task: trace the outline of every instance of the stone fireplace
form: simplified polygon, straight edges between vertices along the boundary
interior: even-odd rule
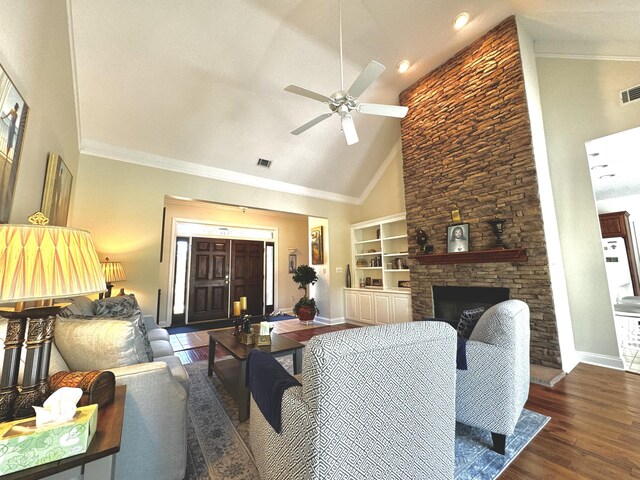
[[[401,104],[409,106],[409,112],[402,122],[403,166],[411,274],[413,317],[417,319],[434,316],[434,287],[473,287],[508,289],[510,298],[523,300],[529,305],[531,313],[531,363],[560,368],[561,361],[536,171],[515,18],[510,17],[403,92],[400,97]],[[447,227],[452,224],[452,210],[459,210],[463,222],[469,224],[469,249],[473,253],[494,248],[495,238],[489,221],[497,217],[506,219],[503,242],[513,248],[525,249],[526,254],[516,259],[488,260],[479,255],[473,262],[463,263],[449,256],[447,262],[420,264],[415,231],[421,227],[427,234],[436,254],[447,254]]]

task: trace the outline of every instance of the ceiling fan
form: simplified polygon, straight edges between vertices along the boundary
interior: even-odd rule
[[[400,118],[404,118],[408,111],[408,107],[404,106],[374,104],[368,103],[361,103],[357,101],[360,96],[383,72],[386,68],[381,64],[372,60],[361,72],[348,90],[344,90],[341,2],[340,0],[339,11],[341,89],[335,92],[330,97],[295,85],[286,86],[285,91],[299,95],[327,104],[331,111],[318,116],[292,131],[292,135],[298,135],[336,113],[341,117],[341,127],[348,145],[356,144],[359,140],[351,113],[352,109],[360,113]]]

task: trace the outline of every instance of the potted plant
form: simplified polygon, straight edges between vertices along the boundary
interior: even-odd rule
[[[301,322],[311,322],[319,311],[317,307],[315,299],[308,297],[308,286],[313,285],[318,281],[318,277],[314,268],[307,265],[300,265],[295,270],[292,276],[293,281],[298,284],[298,288],[304,290],[305,292],[304,296],[298,300],[294,307],[294,312]]]

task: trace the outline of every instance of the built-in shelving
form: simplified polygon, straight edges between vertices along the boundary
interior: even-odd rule
[[[382,285],[383,290],[398,289],[398,281],[409,281],[409,268],[396,268],[399,261],[401,265],[406,265],[408,260],[408,241],[405,214],[398,214],[392,216],[375,219],[351,225],[352,243],[352,288],[358,288],[361,280],[365,282],[367,277],[374,283]],[[358,261],[367,261],[367,266],[357,266]],[[380,266],[371,267],[372,260]]]

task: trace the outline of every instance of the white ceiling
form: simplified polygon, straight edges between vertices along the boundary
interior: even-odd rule
[[[71,0],[71,19],[82,152],[232,181],[356,203],[367,193],[370,183],[391,151],[399,146],[400,120],[360,114],[354,114],[360,142],[348,147],[340,131],[339,117],[334,116],[296,137],[288,132],[326,111],[326,105],[283,91],[286,85],[295,84],[329,95],[340,88],[338,0],[155,0],[151,1],[105,0],[99,1]],[[345,87],[349,86],[364,66],[373,58],[388,68],[360,98],[363,102],[397,104],[399,93],[508,16],[519,14],[536,44],[536,51],[546,54],[640,57],[640,0],[343,0]],[[471,13],[471,23],[461,31],[453,31],[451,23],[456,14],[465,10]],[[414,64],[405,75],[398,74],[394,66],[405,58]],[[270,169],[256,166],[259,157],[274,161]]]

